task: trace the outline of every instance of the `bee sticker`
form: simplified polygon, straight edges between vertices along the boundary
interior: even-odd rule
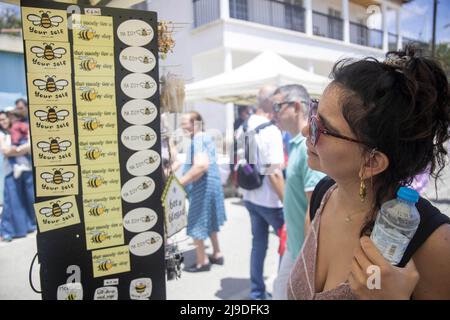
[[[139,278],[131,281],[130,286],[130,298],[133,300],[146,300],[150,298],[152,291],[152,280],[149,278]]]
[[[141,20],[132,19],[123,22],[118,26],[117,32],[118,38],[125,44],[129,46],[137,46],[139,47],[147,45],[153,38],[154,32],[151,26],[147,23]]]
[[[99,123],[99,121],[95,118],[82,118],[82,126],[83,130],[90,131],[94,131],[99,128],[102,128],[103,126],[103,125]]]
[[[104,286],[106,287],[101,287],[96,289],[94,295],[94,300],[118,300],[118,291],[117,287],[109,286]]]
[[[81,70],[89,72],[94,70],[97,66],[97,61],[96,59],[83,56],[81,57],[80,58],[81,62],[80,62],[79,66]]]
[[[38,197],[47,196],[56,196],[71,195],[78,194],[78,166],[62,166],[60,167],[36,167],[36,189]]]
[[[157,110],[155,106],[151,101],[139,99],[134,99],[136,100],[131,100],[124,104],[121,111],[122,116],[128,123],[138,125],[144,125],[149,124],[156,118],[157,114]]]
[[[108,275],[115,274],[130,271],[130,261],[129,250],[128,246],[119,246],[115,247],[97,250],[92,251],[93,273],[95,277],[110,276]]]
[[[161,248],[163,243],[163,239],[161,235],[156,232],[152,231],[147,231],[138,234],[132,238],[129,244],[130,251],[133,255],[140,256],[147,256],[152,254],[156,252]]]
[[[69,209],[73,207],[73,203],[69,202],[66,202],[61,205],[60,206],[60,201],[56,201],[58,202],[51,202],[49,203],[53,206],[49,207],[44,207],[39,210],[39,213],[46,216],[47,217],[59,217],[65,213],[69,212]]]
[[[112,47],[114,46],[112,17],[107,16],[93,15],[88,15],[72,14],[73,28],[73,41],[75,45],[83,45],[106,46]]]
[[[58,110],[58,107],[53,107],[47,106],[47,110],[38,110],[34,112],[34,115],[40,119],[41,121],[45,121],[51,123],[55,123],[59,121],[64,121],[66,117],[68,117],[70,113],[69,112],[68,110],[64,109]]]
[[[128,96],[135,99],[147,99],[151,97],[156,93],[157,89],[157,84],[153,78],[146,74],[140,73],[131,73],[124,77],[121,82],[121,88],[124,93]]]
[[[56,76],[46,76],[46,79],[36,79],[32,82],[39,90],[48,92],[53,93],[57,91],[61,91],[62,90],[69,85],[68,81],[64,79],[56,80],[55,79]]]
[[[138,203],[147,199],[152,195],[155,189],[155,184],[152,178],[145,177],[136,177],[131,179],[124,184],[121,191],[122,199],[127,202],[132,203]]]
[[[100,244],[112,238],[104,231],[98,231],[100,232],[95,232],[91,233],[90,242],[96,244]]]
[[[40,232],[44,232],[57,229],[76,224],[80,223],[80,220],[77,206],[75,196],[68,196],[66,197],[58,198],[48,201],[40,202],[34,204],[34,208],[36,213],[36,217],[38,224]]]
[[[54,138],[50,138],[50,142],[42,141],[37,143],[37,147],[41,149],[43,152],[55,154],[66,151],[72,144],[69,140],[58,141],[61,139],[58,137]]]
[[[108,211],[103,204],[95,202],[91,202],[89,205],[89,210],[88,212],[90,216],[98,217],[102,216],[108,212]]]
[[[69,182],[72,180],[71,179],[75,177],[75,173],[70,171],[69,171],[62,173],[62,168],[60,169],[54,169],[52,173],[50,172],[44,172],[39,176],[48,183],[56,184],[57,185],[61,184],[65,182]]]
[[[156,142],[156,135],[155,131],[151,128],[147,126],[139,125],[134,125],[136,126],[131,126],[127,128],[122,132],[121,136],[121,140],[124,145],[129,149],[137,151],[144,150],[151,148]]]
[[[59,286],[57,290],[57,300],[83,300],[83,289],[81,283],[76,282],[78,283],[70,283],[64,284]]]
[[[96,175],[92,175],[88,177],[87,182],[87,186],[92,189],[96,189],[103,185],[107,184],[103,177]]]
[[[37,58],[42,58],[46,60],[51,60],[63,58],[61,57],[66,54],[67,50],[66,49],[62,47],[58,47],[54,48],[54,43],[49,43],[51,44],[44,43],[44,48],[43,48],[39,46],[34,46],[30,48],[31,52],[35,54]]]
[[[128,159],[126,165],[127,171],[131,174],[135,176],[141,176],[148,175],[154,172],[160,165],[161,161],[160,156],[156,151],[152,150],[144,150],[135,153]]]
[[[96,34],[96,31],[91,28],[88,28],[84,26],[83,25],[81,29],[78,33],[78,39],[85,41],[90,41],[94,39]]]
[[[157,215],[155,211],[149,208],[142,207],[134,209],[127,213],[123,219],[123,224],[126,230],[136,233],[147,231],[154,227],[157,221]]]
[[[82,92],[80,96],[83,101],[90,102],[94,101],[97,97],[97,93],[96,89],[91,88],[87,87],[82,87],[80,88]]]
[[[156,61],[155,57],[152,52],[145,48],[139,47],[126,47],[120,54],[119,59],[122,66],[126,69],[132,72],[147,73],[154,69],[155,65],[156,65]]]
[[[27,20],[31,22],[34,26],[39,26],[46,29],[54,27],[58,27],[63,21],[64,20],[62,16],[56,15],[50,16],[51,11],[45,11],[41,10],[39,11],[40,15],[34,14],[28,14],[27,16]]]

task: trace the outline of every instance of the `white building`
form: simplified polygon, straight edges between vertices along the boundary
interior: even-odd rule
[[[176,45],[174,51],[161,65],[169,66],[163,69],[182,75],[189,82],[197,81],[228,71],[249,61],[264,50],[272,50],[303,69],[327,76],[335,62],[340,58],[352,56],[371,56],[382,58],[386,51],[401,47],[403,42],[412,40],[401,36],[401,24],[402,4],[409,0],[252,0],[147,0],[148,10],[157,11],[158,19],[187,24],[181,29],[177,28],[175,35]],[[224,131],[232,126],[234,118],[234,109],[232,105],[219,105],[205,102],[187,106],[201,112],[205,118],[207,127]]]

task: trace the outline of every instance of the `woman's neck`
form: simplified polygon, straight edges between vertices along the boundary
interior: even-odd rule
[[[336,195],[336,202],[346,215],[350,215],[354,214],[359,216],[358,212],[361,213],[361,216],[366,216],[371,213],[373,208],[376,201],[374,192],[370,183],[365,182],[366,186],[366,195],[363,202],[361,201],[360,192],[360,180],[340,180],[336,182],[337,186]]]

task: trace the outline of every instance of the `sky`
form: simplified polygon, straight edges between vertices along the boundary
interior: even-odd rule
[[[426,41],[430,41],[432,36],[432,26],[433,0],[414,0],[403,6],[401,22],[402,32],[404,36],[418,40]],[[450,42],[450,0],[439,0],[438,3],[436,32],[437,42]],[[388,25],[389,31],[395,31],[395,15],[388,15]],[[20,12],[18,6],[11,5],[0,2],[0,13],[3,8],[13,8],[16,12]]]

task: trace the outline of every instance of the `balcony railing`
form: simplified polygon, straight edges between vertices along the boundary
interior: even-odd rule
[[[237,19],[254,22],[262,24],[303,32],[305,31],[305,15],[303,7],[275,0],[230,0],[230,17]]]
[[[350,22],[350,42],[352,43],[381,49],[383,46],[383,31],[376,29],[371,29],[363,25],[354,22]]]
[[[317,11],[313,11],[313,34],[319,36],[325,37],[338,40],[343,40],[343,20],[340,18],[328,15]]]
[[[220,0],[193,0],[194,12],[194,27],[198,27],[213,21],[219,19],[220,15]]]

